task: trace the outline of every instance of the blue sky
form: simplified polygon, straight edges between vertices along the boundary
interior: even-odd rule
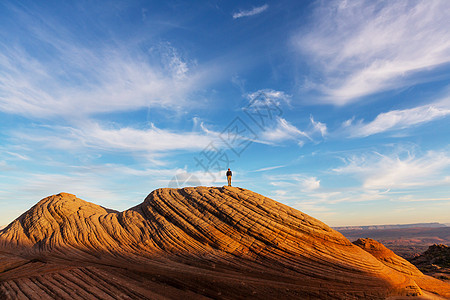
[[[234,171],[233,185],[250,189],[296,208],[332,226],[429,222],[450,223],[450,6],[447,1],[199,1],[194,3],[181,1],[1,1],[0,11],[0,225],[7,224],[42,198],[62,191],[72,193],[85,200],[121,211],[138,204],[153,190],[160,187],[194,185],[223,186],[226,182],[225,171],[228,166]]]

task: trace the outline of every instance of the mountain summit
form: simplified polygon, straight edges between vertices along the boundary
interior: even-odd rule
[[[231,187],[197,187],[179,189],[156,189],[141,204],[122,212],[113,211],[77,198],[72,194],[63,193],[45,198],[0,232],[0,297],[11,298],[21,297],[39,299],[44,297],[68,299],[81,298],[98,298],[105,299],[127,297],[139,299],[177,298],[181,297],[233,299],[237,298],[358,299],[383,299],[390,296],[415,296],[428,293],[414,281],[425,276],[409,264],[404,272],[401,264],[389,265],[367,251],[351,243],[342,235],[325,224],[299,211],[246,189]],[[426,290],[446,296],[450,289],[444,283],[435,291],[429,283]]]

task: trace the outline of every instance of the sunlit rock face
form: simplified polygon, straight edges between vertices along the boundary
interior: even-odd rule
[[[353,243],[371,254],[380,261],[387,266],[409,276],[423,291],[427,291],[434,295],[437,294],[446,298],[450,298],[450,285],[442,281],[429,276],[425,276],[418,268],[392,251],[387,248],[382,244],[370,238],[363,239],[359,239]]]
[[[197,298],[316,299],[383,299],[390,296],[413,296],[424,294],[415,278],[426,278],[421,272],[398,258],[381,244],[377,246],[381,254],[352,244],[343,236],[323,223],[299,211],[251,191],[235,187],[196,187],[179,189],[159,189],[154,191],[139,205],[123,212],[114,211],[82,200],[71,194],[63,193],[45,198],[0,232],[0,298],[12,299],[21,298],[41,299],[46,297],[65,299],[105,299],[127,297],[141,299],[178,298],[183,297]],[[437,293],[445,293],[445,283]]]

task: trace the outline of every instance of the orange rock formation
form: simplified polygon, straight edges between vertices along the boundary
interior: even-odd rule
[[[201,298],[240,299],[244,298],[263,299],[381,299],[398,296],[418,296],[423,294],[421,281],[425,276],[385,248],[381,252],[389,254],[384,256],[354,245],[339,233],[321,222],[294,209],[251,191],[234,187],[213,188],[198,187],[178,189],[159,189],[152,192],[142,204],[123,212],[116,212],[82,200],[71,194],[62,193],[42,200],[0,232],[0,299],[42,299],[47,298],[70,299],[120,299],[128,297],[134,299]],[[446,296],[450,286],[444,283],[435,291],[433,283],[426,285],[426,290]]]
[[[429,276],[426,276],[412,264],[406,260],[398,256],[392,251],[387,248],[382,244],[372,239],[367,238],[365,239],[359,239],[353,243],[365,250],[386,265],[402,273],[409,275],[420,287],[422,289],[426,291],[430,291],[431,293],[440,295],[447,298],[450,298],[450,289],[449,284]]]

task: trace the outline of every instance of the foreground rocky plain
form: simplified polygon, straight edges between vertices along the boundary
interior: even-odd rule
[[[450,284],[425,275],[414,266],[374,240],[363,239],[352,244],[343,235],[308,215],[249,190],[233,187],[196,187],[179,189],[159,189],[154,191],[139,205],[123,212],[114,211],[82,200],[71,194],[61,193],[42,200],[0,232],[0,299],[181,299],[245,299],[398,299],[413,297],[424,299],[445,299],[450,297]]]

